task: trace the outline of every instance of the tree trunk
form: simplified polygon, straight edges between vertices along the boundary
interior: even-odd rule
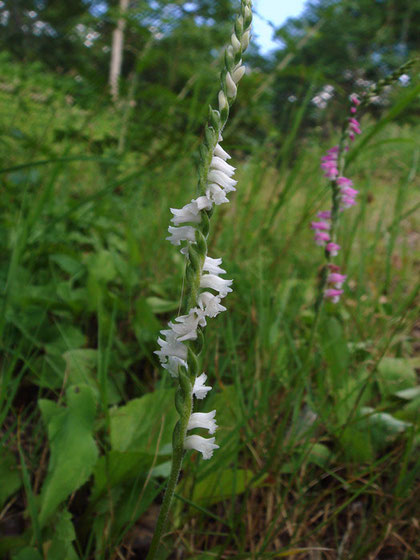
[[[126,22],[125,17],[119,17],[116,28],[113,33],[111,59],[109,81],[111,95],[114,101],[118,100],[119,86],[119,80],[121,72],[124,37],[124,30]],[[129,0],[120,0],[120,16],[124,16],[129,4]]]

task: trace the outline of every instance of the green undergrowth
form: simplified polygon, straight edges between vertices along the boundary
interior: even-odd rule
[[[419,255],[416,180],[420,154],[418,128],[393,121],[414,96],[415,86],[404,91],[385,115],[386,127],[366,119],[348,172],[360,192],[358,205],[344,216],[339,234],[342,247],[339,262],[349,279],[340,305],[325,304],[315,335],[313,305],[323,252],[313,244],[309,221],[328,203],[328,191],[319,169],[319,157],[336,139],[320,142],[318,131],[278,149],[274,136],[258,147],[231,145],[239,183],[229,207],[217,207],[209,248],[210,257],[221,256],[235,289],[226,301],[228,312],[209,324],[202,366],[215,390],[200,409],[217,411],[219,449],[210,462],[189,453],[178,489],[170,540],[184,558],[312,558],[311,551],[320,549],[321,557],[365,559],[374,554],[408,559],[416,546],[416,494],[420,473],[419,450],[420,439],[419,326],[415,324]],[[18,67],[0,91],[1,128],[0,315],[1,362],[0,557],[13,560],[129,558],[129,550],[144,558],[156,516],[156,510],[170,467],[172,429],[176,420],[173,383],[154,357],[159,330],[178,312],[184,266],[180,253],[165,240],[171,207],[180,207],[195,195],[194,151],[199,140],[192,135],[166,153],[165,137],[143,150],[118,150],[121,112],[106,105],[84,108],[33,70],[35,85],[24,79]],[[161,558],[175,558],[171,543]],[[142,126],[140,110],[131,115]]]

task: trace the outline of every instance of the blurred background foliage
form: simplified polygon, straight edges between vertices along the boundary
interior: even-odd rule
[[[221,257],[236,286],[227,303],[229,312],[207,328],[203,367],[215,388],[205,410],[217,408],[220,449],[210,463],[188,456],[172,519],[176,547],[168,545],[161,558],[231,558],[357,559],[416,558],[419,520],[415,493],[420,478],[420,434],[419,329],[415,305],[418,294],[418,195],[416,184],[419,161],[419,86],[416,66],[374,100],[362,120],[363,134],[349,155],[351,176],[360,192],[360,204],[342,220],[340,264],[350,278],[341,304],[325,309],[310,355],[317,274],[323,255],[313,247],[309,223],[329,195],[318,165],[321,154],[337,140],[349,93],[362,92],[419,53],[420,4],[413,0],[322,0],[308,2],[302,15],[277,28],[278,47],[268,56],[254,42],[244,58],[247,68],[225,135],[224,147],[232,154],[240,186],[229,207],[217,208],[209,254]],[[195,195],[197,153],[210,102],[215,105],[221,57],[238,3],[232,0],[131,0],[125,13],[116,0],[0,0],[0,348],[0,557],[9,560],[53,560],[143,558],[149,544],[159,498],[168,473],[174,421],[173,384],[153,356],[159,331],[178,310],[183,271],[183,259],[165,239],[170,207],[181,207]],[[108,84],[113,32],[120,19],[126,20],[119,94],[112,100]]]

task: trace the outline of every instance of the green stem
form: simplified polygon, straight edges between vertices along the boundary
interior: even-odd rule
[[[192,409],[192,393],[184,394],[185,399],[183,405],[183,410],[180,420],[175,428],[173,436],[173,453],[171,471],[156,525],[155,531],[149,551],[146,560],[154,560],[158,552],[163,534],[165,530],[169,511],[170,510],[173,498],[180,474],[184,453],[183,443],[186,436],[188,421],[190,417]]]

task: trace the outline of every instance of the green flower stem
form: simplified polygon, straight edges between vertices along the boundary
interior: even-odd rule
[[[162,536],[165,529],[167,519],[180,473],[184,454],[184,448],[183,446],[186,435],[188,423],[192,410],[192,388],[187,376],[183,378],[184,389],[180,384],[177,395],[177,400],[182,399],[182,411],[179,422],[176,424],[173,435],[173,451],[171,471],[156,525],[155,531],[149,551],[146,560],[153,560],[157,554]]]

